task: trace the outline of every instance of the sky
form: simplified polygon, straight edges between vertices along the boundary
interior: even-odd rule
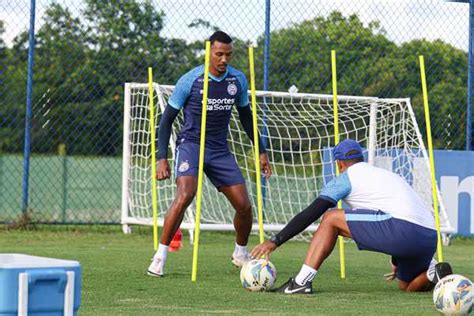
[[[378,20],[386,31],[387,37],[398,44],[415,39],[425,38],[429,40],[440,39],[467,52],[468,46],[469,22],[469,5],[464,3],[453,3],[440,0],[326,0],[271,0],[271,30],[284,28],[319,15],[327,16],[331,12],[335,10],[341,11],[346,16],[356,13],[366,25],[371,21]],[[166,37],[174,37],[189,40],[203,39],[208,36],[209,30],[202,28],[189,28],[188,26],[194,19],[203,19],[224,30],[233,36],[246,40],[253,41],[264,32],[265,14],[265,0],[248,0],[232,1],[210,0],[167,0],[163,1],[153,0],[154,5],[165,13],[165,27],[162,34]],[[5,22],[5,33],[3,38],[9,47],[14,37],[20,32],[28,29],[29,22],[30,0],[0,0],[0,19]],[[57,0],[56,2],[69,8],[75,16],[79,16],[84,5],[83,0]],[[45,9],[52,0],[37,0],[36,9],[36,30],[41,26]]]

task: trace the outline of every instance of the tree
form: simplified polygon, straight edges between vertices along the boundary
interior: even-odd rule
[[[6,56],[6,50],[5,43],[3,39],[3,36],[5,32],[4,23],[1,19],[0,22],[0,57],[3,62],[3,58],[7,57]]]
[[[155,82],[174,84],[181,75],[203,61],[203,41],[188,43],[180,39],[168,38],[163,34],[164,14],[149,1],[85,0],[86,8],[76,17],[68,8],[54,2],[47,7],[42,25],[37,33],[34,76],[33,117],[33,148],[35,152],[55,153],[59,143],[65,143],[70,154],[104,155],[120,155],[123,114],[123,86],[125,82],[146,82],[148,66],[153,66]],[[339,12],[333,12],[326,17],[321,16],[271,32],[270,73],[270,90],[286,91],[294,83],[302,92],[332,93],[330,50],[337,50],[338,90],[339,94],[390,97],[411,97],[420,126],[424,127],[421,103],[421,89],[417,57],[420,53],[425,56],[433,122],[433,132],[436,148],[463,149],[464,136],[467,54],[441,41],[416,40],[398,45],[388,39],[381,25],[376,21],[365,24],[355,15],[345,17]],[[0,57],[6,67],[0,74],[0,116],[8,120],[1,122],[0,149],[10,152],[21,152],[22,146],[26,94],[25,90],[28,49],[28,35],[25,31],[16,37],[10,49],[0,39]],[[232,65],[248,74],[248,42],[234,37],[235,56]],[[255,52],[257,89],[262,89],[264,35],[258,37]],[[196,20],[188,26],[207,26],[209,33],[218,28],[203,20]],[[0,22],[0,38],[4,31]]]
[[[364,25],[356,15],[345,17],[340,12],[333,12],[327,17],[318,17],[271,33],[270,90],[285,91],[294,83],[302,92],[321,93],[332,93],[330,52],[333,48],[337,53],[338,94],[374,96],[393,98],[407,97],[411,98],[420,127],[424,129],[424,119],[421,98],[421,88],[418,55],[424,54],[427,65],[427,74],[433,125],[433,136],[437,148],[463,148],[464,138],[465,108],[467,53],[439,40],[431,42],[424,40],[414,40],[398,46],[387,38],[383,29],[377,21]],[[258,41],[258,55],[262,54],[264,38],[260,37]],[[261,67],[257,67],[257,78],[262,78]]]
[[[11,49],[6,46],[3,40],[3,35],[5,31],[4,22],[0,20],[0,65],[2,65],[2,71],[0,71],[0,153],[7,152],[21,152],[23,141],[24,113],[25,95],[26,73],[25,71],[26,67],[27,51],[20,49],[16,40]],[[23,68],[16,67],[22,64]]]
[[[424,55],[426,71],[434,144],[436,148],[463,149],[465,130],[465,109],[467,90],[466,86],[467,78],[467,57],[466,53],[450,45],[438,40],[432,42],[425,40],[414,40],[402,45],[390,54],[378,60],[377,63],[367,69],[367,73],[372,80],[364,89],[365,94],[383,97],[410,97],[411,101],[423,135],[426,135],[418,55]]]
[[[70,10],[57,3],[52,3],[46,10],[43,23],[36,36],[32,133],[33,152],[55,152],[59,143],[65,143],[69,154],[85,154],[116,155],[121,153],[121,131],[123,119],[123,86],[126,81],[143,82],[147,80],[147,66],[153,66],[155,73],[155,81],[166,83],[174,83],[178,76],[195,65],[196,52],[183,41],[175,39],[165,39],[161,34],[163,26],[163,13],[156,10],[150,1],[108,1],[87,0],[83,18],[75,17]],[[11,50],[13,58],[8,76],[9,80],[20,78],[13,83],[18,90],[18,95],[8,109],[9,113],[24,113],[24,109],[28,36],[26,32],[18,35]],[[22,131],[18,129],[10,139],[21,139]],[[21,151],[21,146],[18,142],[8,151]]]

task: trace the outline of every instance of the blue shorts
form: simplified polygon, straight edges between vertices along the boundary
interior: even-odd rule
[[[437,242],[437,235],[436,231],[401,219],[394,218],[389,214],[379,211],[356,209],[345,209],[345,217],[352,236],[357,245],[360,250],[367,250],[384,253],[388,254],[392,256],[392,261],[397,267],[397,271],[396,275],[398,279],[407,282],[411,281],[420,274],[428,269],[430,263],[436,250]]]
[[[219,188],[225,186],[231,186],[245,183],[245,181],[235,159],[234,155],[226,148],[221,150],[215,150],[206,148],[204,154],[204,164],[203,171],[216,188]],[[191,176],[198,177],[199,149],[201,145],[189,142],[183,142],[178,145],[176,149],[176,154],[175,173],[176,177],[185,176]]]

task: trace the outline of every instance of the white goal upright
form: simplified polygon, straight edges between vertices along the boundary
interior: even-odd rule
[[[259,130],[264,138],[273,173],[269,181],[263,185],[264,209],[264,232],[278,231],[295,215],[311,203],[318,195],[322,187],[336,175],[330,151],[334,144],[333,107],[331,95],[257,91],[258,118]],[[339,123],[340,139],[353,138],[363,146],[368,163],[391,170],[404,178],[420,195],[429,207],[433,208],[428,156],[409,99],[385,99],[369,97],[339,96]],[[152,196],[151,153],[148,85],[144,83],[125,83],[125,96],[123,150],[122,215],[121,222],[126,233],[131,224],[152,225]],[[234,209],[204,176],[202,204],[201,230],[233,230]],[[228,139],[229,147],[234,154],[245,178],[254,211],[256,215],[256,196],[254,158],[250,140],[242,129],[235,110],[231,118]],[[158,224],[162,225],[163,219],[176,191],[174,173],[170,179],[158,182]],[[156,133],[161,116],[174,87],[154,83]],[[182,112],[174,123],[170,144],[169,157],[170,167],[174,170],[175,141],[182,122]],[[186,212],[181,228],[194,229],[195,206],[194,201]],[[445,211],[439,191],[441,231],[445,233],[453,232]],[[314,230],[317,225],[311,225],[308,230]],[[258,227],[255,215],[254,230]]]

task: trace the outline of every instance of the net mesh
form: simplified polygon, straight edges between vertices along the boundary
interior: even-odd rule
[[[278,229],[314,200],[323,186],[335,176],[335,167],[332,161],[330,150],[334,145],[333,101],[330,95],[295,94],[276,92],[257,92],[257,103],[258,127],[266,146],[272,168],[273,174],[268,182],[263,181],[264,213],[264,222],[267,231]],[[359,141],[369,162],[399,174],[419,193],[428,206],[432,206],[432,198],[429,166],[425,149],[408,99],[385,99],[360,97],[340,96],[338,100],[339,106],[339,127],[340,139],[352,138]],[[124,223],[129,217],[145,224],[151,224],[152,210],[151,187],[151,155],[148,88],[146,84],[129,84],[129,130],[125,136],[128,141],[124,170],[128,173],[124,193],[126,197]],[[255,222],[257,218],[254,156],[251,143],[240,124],[237,111],[233,111],[228,134],[229,147],[234,154],[244,176],[253,207]],[[204,176],[201,223],[212,224],[225,224],[231,228],[235,211],[224,196]],[[176,187],[173,178],[158,182],[158,217],[162,220],[174,196]],[[160,122],[161,114],[174,87],[155,84],[156,124]],[[174,123],[169,153],[170,165],[174,171],[175,140],[182,123],[182,112]],[[193,203],[186,212],[184,223],[193,224],[195,208]],[[441,202],[441,227],[446,231],[451,229]]]

